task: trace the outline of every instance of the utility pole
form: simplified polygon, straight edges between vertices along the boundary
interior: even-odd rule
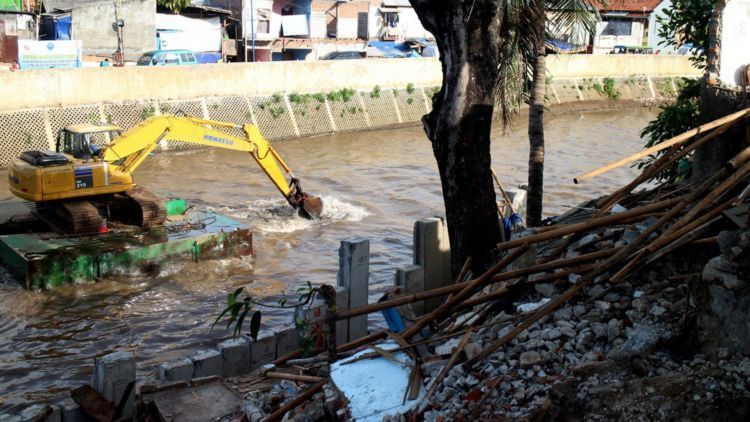
[[[252,61],[254,62],[256,61],[255,38],[255,19],[254,15],[255,15],[254,1],[250,0],[251,14],[251,32],[252,54]]]

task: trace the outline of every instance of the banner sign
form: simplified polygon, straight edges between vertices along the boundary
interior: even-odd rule
[[[32,41],[34,40],[18,40],[18,61],[21,69],[38,69],[61,68],[77,68],[81,67],[82,59],[82,42],[78,40]]]

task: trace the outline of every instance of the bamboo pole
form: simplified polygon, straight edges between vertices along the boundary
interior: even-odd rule
[[[365,314],[377,312],[387,308],[396,307],[426,299],[442,296],[460,291],[468,285],[471,281],[467,281],[400,297],[338,312],[332,315],[326,317],[338,320],[346,319]],[[492,284],[499,282],[532,274],[554,270],[565,267],[575,265],[608,257],[612,255],[622,248],[612,248],[594,252],[588,254],[580,255],[575,257],[562,259],[529,267],[497,274],[493,276]],[[297,354],[288,358],[290,359],[297,356]]]
[[[573,182],[577,184],[582,181],[599,175],[654,153],[684,142],[689,139],[697,135],[725,124],[744,117],[750,114],[750,107],[692,129],[660,143],[659,144],[618,160],[607,165],[596,169],[575,178]]]
[[[470,329],[466,331],[466,332],[448,361],[438,374],[432,381],[429,389],[423,399],[423,403],[429,402],[430,399],[438,387],[450,370],[455,364],[457,362],[460,355],[474,331]]]
[[[511,200],[509,196],[503,187],[498,177],[494,171],[494,169],[490,169],[493,177],[496,184],[500,190],[503,197],[508,205],[509,208],[511,212],[511,214],[515,214],[515,211]]]
[[[578,283],[564,292],[563,294],[542,306],[514,329],[484,349],[476,356],[465,363],[464,366],[470,369],[476,363],[487,357],[506,344],[530,326],[540,319],[552,312],[572,298],[582,289],[598,276],[602,275],[614,266],[618,264],[626,257],[636,250],[641,243],[647,241],[650,235],[661,227],[668,220],[663,218],[647,229],[632,243],[619,250],[604,262],[599,264],[588,273],[584,275]],[[670,200],[671,201],[680,201],[685,202],[683,198],[690,196],[688,195]],[[675,209],[682,205],[679,202]]]
[[[463,289],[457,292],[450,300],[446,301],[428,315],[420,319],[401,333],[402,337],[407,339],[420,332],[422,329],[433,321],[443,316],[451,311],[453,307],[467,299],[473,293],[491,282],[493,276],[525,253],[530,248],[529,244],[525,244],[511,251],[496,264],[479,277],[472,281]]]
[[[564,226],[556,230],[552,230],[497,244],[497,248],[501,250],[507,249],[519,246],[524,243],[534,244],[539,242],[561,237],[566,235],[583,231],[587,231],[592,229],[620,222],[629,218],[643,215],[665,208],[669,207],[679,202],[684,197],[678,197],[653,203],[624,212],[593,219],[584,222]]]
[[[264,375],[268,378],[285,380],[302,382],[313,383],[318,383],[326,380],[320,377],[302,375],[290,374],[278,372],[269,372]]]
[[[599,201],[596,205],[600,207],[600,212],[606,212],[625,195],[629,193],[636,187],[650,179],[687,154],[713,140],[742,120],[738,119],[733,121],[726,123],[712,132],[678,151],[674,155],[666,154],[659,158],[653,163],[642,173],[627,185],[619,189],[615,192]]]

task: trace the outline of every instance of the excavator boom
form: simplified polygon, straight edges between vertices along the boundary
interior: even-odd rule
[[[241,126],[229,123],[200,119],[186,116],[160,115],[149,118],[113,141],[102,153],[103,160],[115,166],[119,171],[132,173],[162,141],[178,141],[250,153],[271,181],[293,207],[309,218],[319,218],[322,211],[322,203],[319,198],[307,195],[302,190],[300,184],[284,161],[263,136],[255,125]],[[245,139],[220,130],[217,128],[241,128],[246,134]],[[287,175],[291,178],[287,182]]]

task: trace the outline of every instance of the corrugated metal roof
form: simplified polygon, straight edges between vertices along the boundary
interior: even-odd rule
[[[601,12],[610,11],[625,11],[632,12],[649,13],[664,0],[608,0],[605,5],[601,2],[597,0],[589,0],[591,4]]]
[[[91,5],[98,3],[112,3],[112,0],[108,1],[104,0],[42,0],[44,7],[47,12],[51,12],[55,10],[69,11],[76,7],[86,6]]]

